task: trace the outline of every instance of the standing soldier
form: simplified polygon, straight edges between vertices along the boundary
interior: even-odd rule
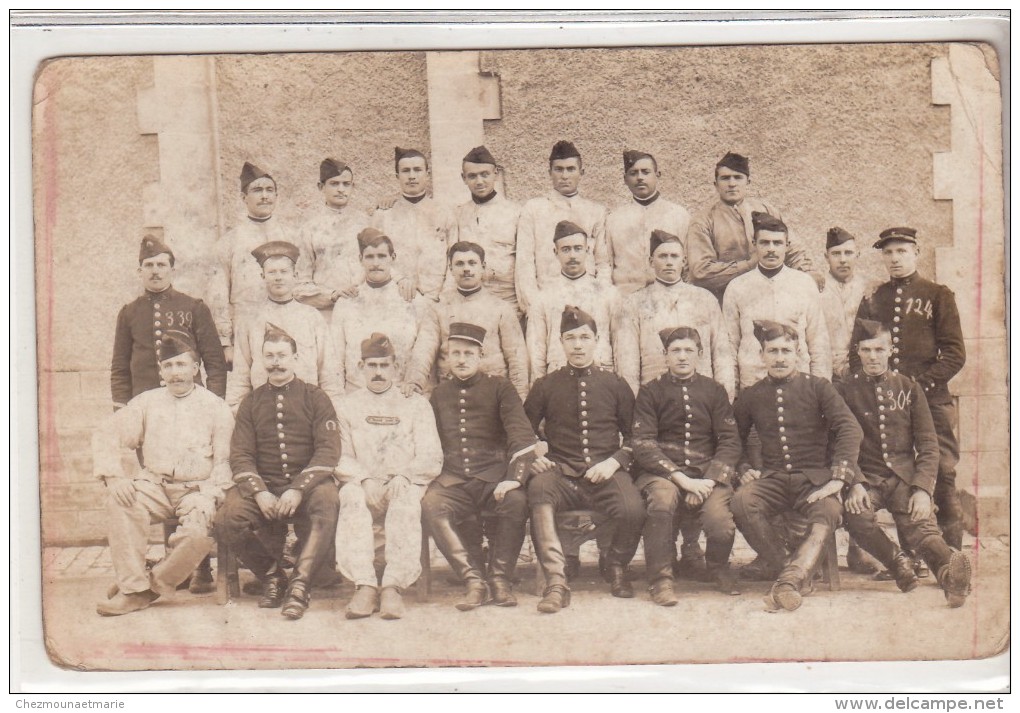
[[[177,291],[172,286],[175,258],[170,248],[157,238],[147,235],[141,242],[138,271],[146,294],[122,307],[118,315],[111,368],[111,388],[115,410],[121,408],[133,397],[144,391],[165,386],[159,374],[164,335],[171,330],[186,333],[196,346],[196,353],[207,374],[209,390],[221,398],[225,395],[227,373],[223,353],[209,308],[200,300]],[[202,384],[200,376],[196,374],[196,383]]]
[[[263,244],[273,241],[292,241],[291,230],[273,217],[277,199],[277,186],[274,178],[262,169],[245,161],[240,174],[241,197],[246,209],[246,217],[218,241],[209,285],[208,298],[228,366],[233,363],[234,327],[252,316],[263,303],[265,295],[264,280],[258,263],[251,252]]]
[[[823,313],[827,324],[832,352],[833,380],[841,379],[849,371],[849,354],[850,340],[859,306],[864,296],[873,292],[877,284],[856,272],[859,253],[854,236],[842,228],[829,228],[826,239],[826,259],[829,265],[829,271],[825,277],[825,287],[820,296]]]
[[[340,297],[354,295],[364,278],[358,259],[357,234],[370,223],[368,214],[349,206],[354,184],[353,171],[346,163],[334,158],[326,158],[320,163],[318,187],[325,203],[302,225],[299,238],[300,256],[297,268],[301,283],[294,290],[295,299],[321,310],[322,317],[329,318],[332,307]]]
[[[937,511],[937,519],[948,544],[957,550],[962,548],[962,509],[955,485],[959,446],[952,427],[957,415],[947,384],[964,366],[966,354],[955,296],[949,288],[920,277],[916,269],[919,251],[915,229],[901,227],[884,230],[873,247],[880,250],[891,280],[879,286],[871,296],[863,300],[857,317],[880,322],[892,329],[892,370],[913,378],[923,388],[932,415],[939,444],[940,456],[937,479],[933,495]],[[856,329],[851,342],[851,369],[860,364],[855,347],[861,337]]]
[[[377,207],[371,218],[371,226],[390,236],[394,244],[394,250],[398,257],[393,269],[399,276],[397,283],[403,298],[410,301],[420,294],[432,300],[438,299],[446,275],[446,254],[453,215],[428,194],[430,174],[429,164],[424,154],[416,150],[395,147],[396,176],[400,189],[400,195]]]
[[[401,594],[417,580],[421,573],[421,499],[429,483],[442,471],[443,453],[432,409],[425,397],[415,394],[405,398],[394,385],[397,375],[395,349],[386,334],[374,333],[360,344],[361,359],[358,365],[365,387],[341,399],[339,414],[341,457],[335,472],[342,483],[336,543],[340,571],[356,585],[356,591],[345,612],[348,619],[369,617],[380,604],[382,619],[401,619],[405,609]]]
[[[755,334],[761,345],[767,376],[741,393],[734,408],[739,434],[746,447],[752,426],[760,436],[763,466],[760,471],[745,463],[740,466],[740,486],[732,500],[733,517],[748,543],[764,561],[766,577],[777,578],[765,600],[769,609],[798,609],[802,596],[810,591],[812,573],[822,553],[826,540],[840,523],[842,505],[836,495],[860,478],[856,469],[862,435],[860,425],[829,381],[797,370],[797,343],[800,337],[796,328],[762,319],[754,324]],[[789,561],[782,539],[772,521],[776,516],[793,510],[808,521],[808,533]]]
[[[575,306],[567,306],[561,315],[560,334],[568,365],[537,380],[523,407],[535,430],[543,429],[549,452],[535,461],[527,492],[531,508],[532,535],[547,585],[537,609],[544,613],[554,613],[571,603],[565,575],[565,557],[554,519],[557,511],[594,508],[607,516],[614,535],[606,559],[605,574],[614,597],[633,598],[633,590],[625,572],[638,547],[645,518],[643,502],[629,473],[632,459],[630,440],[635,395],[621,377],[594,364],[598,335],[594,318]]]
[[[561,271],[558,277],[547,280],[531,303],[526,338],[530,360],[531,382],[565,365],[566,357],[560,344],[558,326],[565,305],[577,305],[593,316],[602,338],[595,358],[597,366],[609,370],[614,370],[616,339],[615,330],[621,305],[616,288],[610,284],[599,284],[594,276],[587,272],[590,242],[583,228],[569,221],[562,221],[555,226],[552,250]]]
[[[562,140],[553,145],[549,158],[549,169],[553,190],[541,197],[527,201],[521,211],[517,233],[516,280],[517,297],[523,311],[530,316],[532,307],[546,288],[560,282],[557,272],[558,263],[543,258],[557,249],[555,239],[550,241],[560,223],[568,221],[581,228],[580,232],[587,237],[585,269],[587,274],[598,278],[601,285],[611,286],[611,270],[606,245],[605,232],[606,210],[604,206],[580,196],[578,190],[584,171],[581,155],[571,142]]]
[[[362,341],[381,328],[394,335],[390,342],[395,351],[397,373],[402,373],[408,363],[419,324],[419,312],[424,312],[426,307],[420,299],[410,302],[404,300],[392,275],[393,265],[397,257],[391,238],[370,226],[358,234],[358,243],[366,281],[354,297],[342,297],[335,305],[331,322],[331,330],[338,357],[341,381],[346,381],[348,389],[363,386],[359,364]]]
[[[664,328],[660,335],[668,371],[640,387],[634,411],[633,445],[637,476],[634,482],[645,498],[647,510],[644,537],[647,576],[653,601],[661,606],[673,606],[678,602],[673,589],[673,563],[676,558],[675,523],[679,517],[698,520],[707,537],[706,560],[708,574],[725,594],[739,594],[740,590],[728,566],[736,529],[730,507],[735,469],[742,450],[731,406],[725,390],[720,384],[696,372],[703,350],[700,333],[692,327]]]
[[[209,391],[221,398],[225,397],[227,372],[223,349],[210,309],[200,300],[175,290],[172,285],[175,257],[170,248],[157,238],[147,235],[141,242],[138,273],[141,277],[145,294],[123,307],[118,315],[111,367],[111,388],[115,410],[123,407],[130,399],[144,391],[165,386],[161,371],[164,338],[171,333],[182,334],[195,346],[195,352],[207,375]],[[194,594],[208,593],[214,590],[210,561],[205,558],[190,580],[189,589]],[[195,374],[195,383],[202,385],[201,374]]]
[[[685,208],[661,197],[658,188],[659,172],[656,159],[650,154],[627,149],[623,154],[624,180],[633,197],[633,201],[613,209],[607,217],[606,235],[613,282],[626,296],[650,284],[655,279],[646,256],[646,242],[652,231],[658,229],[686,239],[691,216]],[[684,245],[684,263],[681,270],[681,280],[689,280],[686,250]]]
[[[452,371],[447,348],[451,325],[455,323],[473,324],[484,328],[485,343],[482,351],[480,369],[487,374],[509,378],[523,401],[528,389],[528,367],[525,341],[518,318],[512,307],[492,294],[483,284],[487,252],[477,243],[459,242],[451,246],[448,253],[450,274],[456,288],[444,292],[437,303],[430,306],[423,316],[405,375],[404,393],[425,393],[431,385],[435,366],[439,380],[446,379]]]
[[[735,363],[729,335],[723,325],[721,308],[710,292],[682,281],[681,274],[685,261],[683,246],[680,237],[658,230],[651,232],[649,261],[655,274],[655,282],[627,297],[617,331],[618,355],[618,372],[637,394],[639,385],[649,383],[668,371],[659,333],[670,326],[683,325],[697,330],[704,348],[698,355],[697,371],[721,384],[732,401],[735,392]]]
[[[471,192],[471,200],[457,207],[454,214],[454,228],[449,239],[453,242],[467,241],[480,245],[488,257],[483,277],[483,285],[495,296],[511,304],[516,314],[520,314],[515,287],[515,271],[516,235],[520,206],[497,193],[495,186],[498,170],[496,161],[486,147],[480,146],[471,150],[462,161],[462,179]]]
[[[728,284],[736,277],[754,269],[759,261],[755,254],[753,212],[765,213],[782,222],[780,212],[768,202],[746,195],[750,179],[749,160],[740,154],[728,153],[716,164],[714,185],[721,199],[694,219],[687,235],[687,247],[692,283],[713,292],[721,303]],[[796,241],[790,241],[784,260],[789,267],[806,272],[813,272],[810,258]],[[812,273],[818,288],[822,288],[822,275]]]
[[[97,606],[99,614],[107,616],[122,615],[145,608],[156,599],[173,591],[209,553],[214,543],[209,532],[217,501],[223,499],[223,488],[230,483],[228,459],[233,418],[225,402],[195,382],[200,367],[195,346],[187,333],[177,332],[165,335],[160,353],[159,372],[166,386],[148,390],[133,398],[93,435],[94,474],[107,485],[106,515],[109,547],[117,580],[111,597]],[[179,518],[179,525],[168,541],[171,548],[163,560],[147,573],[145,567],[145,554],[151,522]],[[124,471],[122,453],[139,448],[144,465],[139,473],[132,475]]]
[[[499,606],[516,606],[517,602],[512,592],[511,579],[525,536],[528,510],[524,489],[537,442],[514,386],[504,377],[482,373],[481,366],[485,329],[476,325],[456,323],[451,326],[447,349],[452,377],[442,382],[432,394],[431,400],[443,449],[443,468],[438,478],[431,483],[422,501],[423,514],[431,535],[458,578],[465,582],[465,596],[456,606],[460,611],[469,611],[490,601]],[[497,522],[490,544],[491,556],[487,583],[477,563],[469,556],[462,534],[455,528],[459,522],[472,517],[479,518],[484,509],[495,510]]]
[[[293,291],[296,280],[295,267],[299,252],[297,247],[288,242],[271,242],[258,247],[253,254],[263,270],[265,290],[262,306],[253,317],[238,326],[236,343],[237,347],[237,358],[228,378],[226,402],[235,410],[245,396],[267,381],[268,375],[260,358],[263,336],[269,327],[281,329],[293,338],[297,345],[295,368],[298,378],[311,385],[319,386],[332,398],[337,399],[343,394],[344,384],[339,372],[333,341],[324,318],[315,308],[293,300]]]
[[[765,375],[761,349],[755,327],[756,320],[768,320],[788,324],[798,333],[793,345],[798,349],[796,369],[829,380],[832,375],[831,352],[817,287],[809,276],[784,265],[790,241],[786,224],[768,214],[753,213],[756,269],[741,275],[730,283],[723,304],[723,316],[732,344],[737,351],[738,385],[741,390],[753,385]]]
[[[948,546],[939,529],[932,508],[939,458],[938,442],[930,411],[922,388],[912,378],[888,370],[892,346],[891,336],[887,326],[868,320],[858,320],[856,327],[858,337],[857,354],[863,366],[837,386],[864,431],[859,464],[865,480],[852,486],[846,501],[847,528],[861,546],[881,561],[895,577],[898,588],[907,593],[918,585],[913,563],[876,523],[875,512],[885,507],[892,514],[901,542],[925,558],[943,590],[950,607],[961,607],[970,589],[970,562],[965,554]]]
[[[338,490],[332,475],[340,457],[340,442],[334,408],[325,391],[296,377],[298,346],[293,338],[281,330],[270,328],[265,332],[259,354],[269,380],[246,396],[239,407],[231,444],[230,462],[234,483],[216,517],[216,530],[238,554],[238,558],[263,584],[259,608],[282,608],[283,617],[300,620],[310,603],[311,577],[328,558],[334,543],[339,509]],[[284,541],[288,522],[293,522],[300,548],[288,590],[288,578],[282,567]]]

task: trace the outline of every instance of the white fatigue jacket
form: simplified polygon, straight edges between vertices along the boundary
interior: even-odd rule
[[[494,296],[483,287],[467,296],[457,290],[443,293],[439,301],[431,305],[423,316],[405,376],[406,381],[424,390],[430,385],[433,365],[437,367],[438,379],[446,379],[450,374],[447,359],[447,342],[451,323],[462,322],[481,326],[486,330],[480,369],[485,374],[508,377],[523,401],[528,391],[528,363],[525,340],[516,312],[510,304]]]
[[[251,251],[263,244],[272,241],[286,241],[296,245],[295,232],[292,227],[271,216],[263,222],[244,217],[241,222],[227,232],[217,243],[209,277],[206,296],[222,346],[233,345],[234,327],[252,316],[266,299],[266,289],[261,267]]]
[[[471,200],[458,206],[454,212],[454,225],[450,237],[450,245],[459,241],[469,241],[479,244],[485,251],[486,270],[483,284],[494,296],[511,304],[517,309],[515,278],[516,235],[520,206],[516,203],[508,200],[500,194],[496,194],[493,198],[480,205]],[[449,278],[446,286],[451,292],[457,288]]]
[[[686,239],[690,218],[688,211],[680,205],[667,200],[660,195],[656,200],[645,206],[634,200],[613,209],[607,217],[606,230],[607,244],[612,271],[612,279],[623,295],[629,295],[654,281],[654,273],[649,262],[650,240],[652,230],[659,229],[676,236],[681,240],[686,254]],[[689,281],[687,263],[682,267],[682,279]]]
[[[377,479],[387,482],[395,475],[404,475],[414,484],[427,485],[440,474],[443,463],[443,453],[432,407],[425,397],[415,394],[405,398],[395,383],[385,392],[379,395],[366,389],[360,389],[342,398],[337,405],[341,444],[341,456],[335,472],[340,481],[359,483],[368,478]]]
[[[760,344],[754,335],[754,320],[766,319],[793,326],[799,336],[797,370],[830,380],[832,375],[832,358],[827,328],[822,313],[817,285],[810,275],[784,265],[773,278],[766,277],[758,268],[732,279],[726,290],[723,305],[723,318],[732,343],[737,349],[738,384],[741,389],[751,386],[766,375]]]
[[[515,277],[517,297],[523,312],[530,313],[531,306],[537,302],[541,290],[557,281],[560,275],[560,266],[554,255],[555,244],[553,238],[557,223],[566,220],[571,221],[588,234],[588,252],[587,273],[597,277],[602,284],[611,285],[612,272],[605,236],[606,208],[600,204],[577,195],[566,197],[554,190],[547,195],[529,200],[524,204],[518,223]]]
[[[659,332],[666,328],[689,327],[696,328],[701,338],[703,351],[697,367],[698,373],[711,378],[723,386],[732,403],[735,396],[736,362],[730,336],[723,323],[722,312],[716,299],[709,291],[683,282],[667,285],[657,280],[650,285],[634,293],[627,298],[616,330],[618,371],[636,393],[641,385],[652,381],[667,371],[663,347]]]
[[[348,390],[362,386],[362,376],[357,366],[361,358],[361,342],[375,332],[385,334],[393,345],[399,371],[403,372],[408,364],[418,328],[420,317],[428,308],[427,300],[420,298],[408,303],[401,297],[396,282],[391,280],[381,287],[373,287],[370,282],[363,283],[355,297],[339,299],[334,307],[330,329],[337,352],[341,379],[346,382]]]
[[[371,218],[371,225],[391,238],[395,247],[394,279],[399,282],[402,277],[411,277],[415,279],[419,293],[436,300],[442,288],[446,273],[446,252],[453,219],[449,210],[428,196],[414,204],[399,194],[390,205],[377,207]]]
[[[858,309],[863,298],[875,290],[879,283],[856,274],[845,283],[839,281],[830,273],[826,273],[824,289],[820,295],[822,309],[828,329],[832,353],[833,375],[844,376],[849,368],[849,348]]]
[[[224,489],[232,483],[229,458],[234,419],[226,402],[203,387],[197,385],[185,396],[175,396],[165,387],[145,391],[130,400],[126,406],[116,412],[93,433],[92,444],[94,473],[97,478],[118,477],[145,480],[161,485],[168,483],[196,483],[202,493],[211,497],[221,497]],[[141,447],[144,466],[138,474],[124,467],[124,460],[138,462],[134,450]]]
[[[316,308],[294,301],[280,302],[264,299],[263,305],[254,317],[239,325],[236,339],[233,368],[228,377],[226,401],[235,412],[242,399],[256,388],[268,382],[268,376],[263,363],[262,350],[266,325],[271,324],[282,329],[294,339],[298,346],[295,376],[308,384],[319,386],[332,399],[338,398],[344,393],[344,382],[339,372],[339,361],[325,320]]]
[[[357,235],[370,224],[369,216],[360,210],[348,208],[338,211],[321,204],[309,219],[301,226],[298,245],[302,254],[298,263],[298,277],[304,283],[312,282],[327,298],[334,290],[341,291],[364,281],[364,272],[360,262],[360,254]]]
[[[576,279],[568,278],[561,273],[557,279],[548,283],[542,290],[529,315],[526,339],[530,361],[530,380],[532,384],[539,378],[566,365],[567,361],[560,339],[560,326],[562,314],[566,305],[578,306],[595,319],[599,340],[595,355],[595,365],[613,372],[615,363],[614,354],[618,340],[614,328],[621,305],[621,299],[616,287],[602,283],[587,273]]]

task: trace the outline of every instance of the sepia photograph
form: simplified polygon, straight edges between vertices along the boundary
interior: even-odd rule
[[[53,666],[86,672],[593,666],[818,662],[977,661],[1008,652],[1010,624],[1009,430],[1002,73],[995,47],[981,42],[938,41],[430,50],[115,54],[52,57],[35,70],[31,118],[42,633]]]

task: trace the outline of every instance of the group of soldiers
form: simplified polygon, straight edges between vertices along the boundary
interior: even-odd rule
[[[472,199],[450,212],[429,196],[429,162],[420,151],[396,148],[395,171],[401,192],[369,216],[350,207],[355,171],[342,161],[327,157],[318,171],[323,206],[297,230],[276,222],[276,179],[246,162],[239,182],[248,217],[221,239],[204,302],[173,289],[173,249],[150,235],[142,240],[138,270],[145,292],[118,316],[111,377],[115,413],[93,436],[95,474],[106,483],[109,542],[117,579],[97,611],[114,616],[143,609],[189,580],[193,593],[213,587],[207,560],[215,538],[225,540],[254,576],[258,605],[299,620],[310,604],[311,588],[335,582],[338,571],[356,586],[346,617],[403,617],[403,592],[419,578],[423,523],[465,590],[457,609],[517,605],[512,582],[528,526],[547,583],[537,609],[550,614],[568,606],[577,561],[564,552],[556,513],[592,509],[606,518],[599,568],[615,597],[635,596],[628,566],[643,538],[649,597],[662,607],[676,605],[675,576],[691,575],[739,595],[741,578],[772,582],[764,601],[770,610],[795,610],[808,592],[826,541],[841,523],[905,593],[931,568],[951,607],[961,606],[971,588],[954,469],[958,456],[948,382],[964,365],[964,346],[953,294],[917,274],[918,236],[913,228],[888,228],[875,243],[891,279],[876,287],[856,273],[857,238],[839,227],[826,234],[827,275],[816,269],[773,205],[748,195],[749,159],[729,152],[714,167],[719,200],[695,218],[659,194],[657,161],[648,153],[624,151],[623,178],[634,200],[611,211],[577,193],[585,168],[574,144],[560,140],[549,157],[550,193],[519,206],[497,192],[498,163],[484,146],[465,155],[461,173]],[[148,570],[145,558],[150,522],[177,518],[165,558]],[[728,564],[737,528],[759,557],[736,574]],[[898,544],[879,526],[874,513],[884,507],[895,520]],[[297,542],[289,556],[285,546],[291,526]]]

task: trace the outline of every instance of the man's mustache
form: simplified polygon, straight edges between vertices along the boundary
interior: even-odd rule
[[[371,378],[372,383],[373,382],[383,382],[386,380],[381,376],[376,376]]]
[[[283,372],[284,368],[281,366],[271,366],[267,368],[268,373],[269,372]]]

